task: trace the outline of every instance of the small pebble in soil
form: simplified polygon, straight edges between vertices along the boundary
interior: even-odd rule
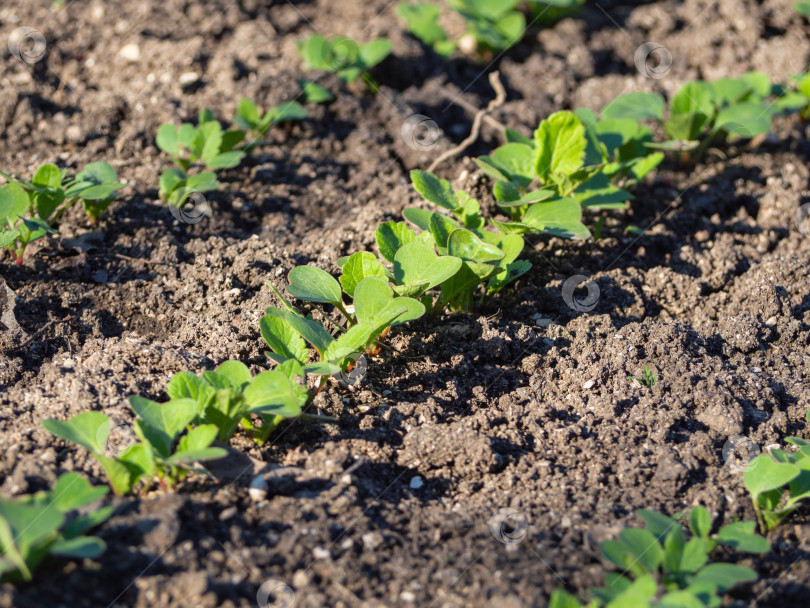
[[[544,328],[550,326],[553,322],[553,320],[549,318],[545,318],[538,314],[533,316],[533,319],[538,327]]]
[[[419,476],[414,476],[410,481],[410,488],[413,489],[417,489],[421,488],[424,484],[423,479]]]
[[[369,550],[373,550],[382,544],[384,540],[382,536],[379,532],[371,532],[363,534],[361,538],[365,549]]]
[[[141,59],[141,54],[140,49],[138,45],[134,43],[130,43],[121,48],[118,53],[119,57],[129,62],[137,62]]]
[[[194,72],[186,72],[181,74],[178,81],[181,86],[187,86],[192,84],[196,82],[200,77],[198,73]]]
[[[236,506],[232,506],[225,509],[220,513],[219,518],[220,521],[225,521],[236,515],[238,510]]]
[[[258,502],[266,498],[267,494],[267,483],[262,475],[257,475],[252,481],[250,485],[249,492],[250,498],[255,501]]]
[[[329,550],[324,547],[315,547],[313,550],[313,555],[314,559],[319,560],[327,559],[331,557]]]

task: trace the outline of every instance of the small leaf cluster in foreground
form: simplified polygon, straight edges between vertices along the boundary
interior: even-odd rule
[[[405,264],[406,255],[423,250],[414,246],[404,247],[411,239],[437,251],[441,257],[453,257],[461,260],[461,265],[450,277],[439,283],[440,295],[434,303],[426,303],[434,317],[446,306],[455,311],[470,311],[473,307],[473,298],[479,285],[485,284],[481,297],[494,294],[527,272],[532,267],[528,261],[518,259],[525,244],[522,236],[503,229],[503,225],[492,220],[490,230],[481,214],[479,202],[462,191],[454,191],[449,182],[427,172],[411,171],[411,178],[415,189],[428,201],[448,212],[453,216],[415,208],[404,209],[403,216],[423,231],[417,235],[402,225],[385,224],[377,230],[377,241],[382,255],[394,265],[394,278],[401,290],[403,282],[414,281],[410,275],[418,275],[420,263]],[[406,272],[412,265],[413,273]]]
[[[57,437],[80,445],[89,451],[104,470],[114,491],[118,494],[130,494],[141,482],[148,488],[156,479],[164,488],[171,488],[191,471],[201,471],[194,463],[224,456],[225,452],[220,448],[210,447],[217,435],[218,428],[213,425],[190,426],[198,413],[198,403],[191,399],[178,399],[165,403],[157,403],[139,396],[132,396],[128,403],[137,416],[132,428],[136,437],[118,453],[108,445],[111,429],[111,419],[101,412],[83,412],[66,421],[51,419],[43,420],[43,426]]]
[[[87,508],[108,492],[107,487],[93,487],[80,473],[70,472],[62,475],[57,481],[52,491],[0,500],[0,577],[9,581],[32,580],[34,569],[49,557],[96,558],[107,549],[103,540],[84,534],[108,519],[114,509],[108,506],[94,510]]]
[[[711,533],[713,525],[711,517],[703,506],[692,508],[688,515],[690,537],[677,520],[653,511],[641,510],[636,512],[646,523],[645,528],[629,528],[622,531],[617,539],[605,541],[600,545],[601,556],[621,571],[607,573],[605,587],[591,590],[593,600],[588,604],[588,608],[653,608],[699,608],[721,606],[721,596],[736,584],[755,581],[758,575],[750,568],[730,563],[711,561],[711,555],[719,545],[749,553],[762,554],[771,550],[767,540],[755,533],[755,522],[738,522],[721,527],[715,535]],[[567,592],[558,590],[552,596],[549,608],[582,608],[582,604]]]
[[[90,220],[96,222],[115,198],[117,191],[125,186],[117,181],[117,174],[114,168],[105,162],[88,163],[74,178],[67,178],[65,171],[52,164],[41,165],[30,182],[17,175],[0,173],[9,182],[0,189],[0,247],[10,251],[18,265],[22,265],[24,252],[29,244],[49,234],[57,233],[54,227],[63,214],[77,201],[81,201]]]
[[[751,496],[754,508],[762,529],[767,531],[776,526],[803,504],[810,502],[810,441],[792,437],[785,440],[798,448],[795,452],[778,449],[759,455],[748,464],[744,476],[744,483]]]
[[[243,363],[236,361],[226,361],[212,371],[206,371],[200,376],[188,371],[184,371],[174,375],[167,386],[167,391],[171,400],[190,399],[197,403],[197,416],[193,423],[213,425],[217,430],[216,437],[220,442],[227,442],[233,435],[239,424],[252,433],[258,442],[263,442],[281,420],[298,416],[307,401],[306,391],[294,382],[293,378],[282,369],[277,369],[261,372],[254,377]],[[253,420],[254,415],[264,423],[257,426]]]

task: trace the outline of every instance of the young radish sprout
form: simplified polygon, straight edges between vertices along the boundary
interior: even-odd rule
[[[0,578],[8,582],[31,581],[35,569],[48,559],[58,558],[93,559],[104,553],[106,546],[102,539],[84,534],[109,519],[113,512],[113,506],[94,508],[90,507],[108,492],[107,487],[93,487],[80,473],[71,472],[60,475],[51,492],[40,492],[15,498],[0,498]]]
[[[114,168],[105,162],[88,163],[74,178],[66,178],[66,172],[51,164],[42,165],[36,172],[32,180],[28,181],[19,176],[3,172],[0,173],[9,183],[0,188],[0,246],[9,250],[18,265],[22,266],[25,249],[31,243],[49,234],[56,234],[54,227],[66,211],[80,200],[88,217],[94,224],[115,199],[118,191],[125,185],[117,181],[117,174]]]
[[[750,568],[731,563],[712,561],[712,556],[719,546],[754,554],[763,554],[771,550],[766,539],[755,533],[756,522],[737,522],[721,527],[715,535],[711,533],[713,525],[711,516],[704,507],[699,506],[674,518],[652,511],[642,509],[636,512],[646,523],[645,528],[629,528],[622,531],[616,540],[608,540],[600,543],[601,556],[618,570],[607,573],[605,587],[590,590],[592,600],[587,604],[588,608],[615,607],[652,608],[721,606],[723,594],[737,584],[755,581],[758,575]],[[584,608],[576,598],[564,591],[558,590],[551,597],[549,608]],[[682,517],[688,517],[688,527],[691,537],[678,521]]]

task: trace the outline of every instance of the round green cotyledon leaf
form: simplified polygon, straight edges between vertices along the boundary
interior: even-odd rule
[[[364,278],[375,277],[383,279],[386,277],[385,269],[376,257],[372,253],[366,252],[357,252],[351,256],[343,266],[343,271],[339,281],[343,289],[350,297],[354,297],[356,287]]]
[[[386,281],[382,279],[374,277],[370,277],[362,280],[358,283],[354,293],[354,304],[358,322],[371,322],[373,318],[385,309],[393,299],[393,291]]]
[[[382,257],[392,264],[397,251],[406,243],[413,242],[416,238],[414,231],[403,222],[385,222],[379,226],[376,232],[376,240]]]
[[[665,105],[663,97],[658,93],[631,92],[618,97],[601,109],[601,115],[603,119],[631,119],[635,121],[650,119],[663,120]]]
[[[287,287],[288,293],[294,297],[306,301],[321,303],[341,304],[342,300],[342,293],[340,285],[330,274],[319,268],[311,266],[299,266],[291,270],[288,276],[290,283]]]
[[[66,421],[51,419],[45,419],[42,423],[46,430],[60,438],[77,444],[95,453],[102,453],[110,431],[110,421],[104,413],[91,411],[81,413]]]
[[[470,231],[465,229],[457,229],[450,233],[448,240],[448,254],[454,256],[458,257],[465,261],[470,261],[478,263],[485,263],[498,261],[504,258],[504,252],[494,245],[486,243]]]
[[[462,260],[454,256],[439,256],[429,247],[419,242],[413,242],[405,245],[398,250],[394,261],[394,276],[398,285],[413,285],[422,284],[426,285],[425,290],[435,286],[450,278],[461,268]]]
[[[801,469],[794,464],[777,462],[768,454],[762,454],[750,462],[744,474],[744,485],[755,498],[763,493],[783,487],[801,473]]]
[[[28,195],[23,187],[16,183],[12,182],[0,188],[0,222],[9,222],[14,225],[18,220],[18,216],[25,214],[28,210],[29,204],[29,199]]]

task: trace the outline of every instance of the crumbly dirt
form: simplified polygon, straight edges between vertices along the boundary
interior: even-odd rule
[[[810,237],[796,228],[795,215],[810,193],[808,126],[792,116],[776,120],[775,134],[754,148],[714,150],[696,168],[684,170],[668,161],[624,212],[610,212],[599,242],[533,238],[526,252],[534,270],[472,315],[451,315],[398,330],[352,391],[334,384],[316,400],[318,411],[340,418],[337,425],[291,422],[262,450],[238,435],[233,444],[251,472],[272,464],[267,500],[253,502],[248,495],[249,475],[190,479],[176,493],[114,499],[115,515],[97,532],[109,545],[101,560],[52,563],[29,585],[0,587],[0,607],[254,607],[263,582],[278,581],[294,590],[296,607],[543,607],[553,589],[563,587],[582,596],[604,579],[597,543],[638,521],[633,510],[652,507],[671,514],[700,503],[725,520],[754,517],[734,455],[735,446],[783,444],[786,436],[810,437],[805,417],[810,405]],[[443,62],[405,34],[389,1],[301,2],[150,0],[131,2],[17,0],[0,6],[1,38],[22,25],[41,30],[48,44],[46,56],[30,67],[5,54],[0,65],[0,116],[3,168],[29,175],[41,162],[57,162],[74,170],[93,160],[109,160],[129,184],[97,227],[74,210],[61,225],[62,238],[33,247],[23,269],[1,259],[0,312],[0,489],[5,496],[47,488],[64,471],[81,470],[99,484],[105,477],[84,451],[52,439],[40,420],[100,409],[124,424],[131,420],[125,398],[137,393],[161,400],[169,376],[184,369],[199,371],[231,358],[266,367],[257,321],[274,299],[266,280],[281,288],[291,266],[311,262],[334,271],[339,256],[373,246],[373,228],[418,201],[406,176],[465,138],[473,115],[453,98],[481,108],[493,97],[481,65],[461,59]],[[810,55],[807,25],[791,8],[792,0],[601,2],[576,18],[536,32],[495,62],[510,96],[493,117],[526,133],[553,110],[582,106],[596,108],[628,89],[672,92],[687,79],[721,77],[759,68],[781,82],[806,69]],[[180,223],[157,199],[157,175],[169,164],[152,141],[161,122],[190,120],[205,106],[227,120],[243,94],[267,106],[297,97],[300,68],[294,42],[314,32],[393,40],[394,54],[373,72],[381,87],[376,97],[326,78],[338,99],[312,109],[308,120],[269,132],[270,144],[223,178],[224,187],[209,197],[213,213],[199,224]],[[759,582],[732,591],[732,606],[802,606],[810,594],[810,521],[801,513],[769,535],[774,550],[762,558],[741,558],[760,572]],[[438,173],[474,193],[493,211],[488,185],[468,157],[444,163]],[[412,149],[400,134],[405,118],[418,112],[434,119],[444,134],[433,150]],[[672,68],[661,80],[638,74],[632,54],[645,41],[659,42],[672,53]],[[594,309],[577,313],[562,299],[562,284],[574,274],[589,277],[600,290]],[[529,522],[523,542],[503,543],[490,531],[490,519],[507,507]],[[486,125],[470,157],[499,145],[498,133]],[[661,376],[650,389],[630,380],[646,363]],[[137,44],[141,57],[129,62],[118,51]]]

